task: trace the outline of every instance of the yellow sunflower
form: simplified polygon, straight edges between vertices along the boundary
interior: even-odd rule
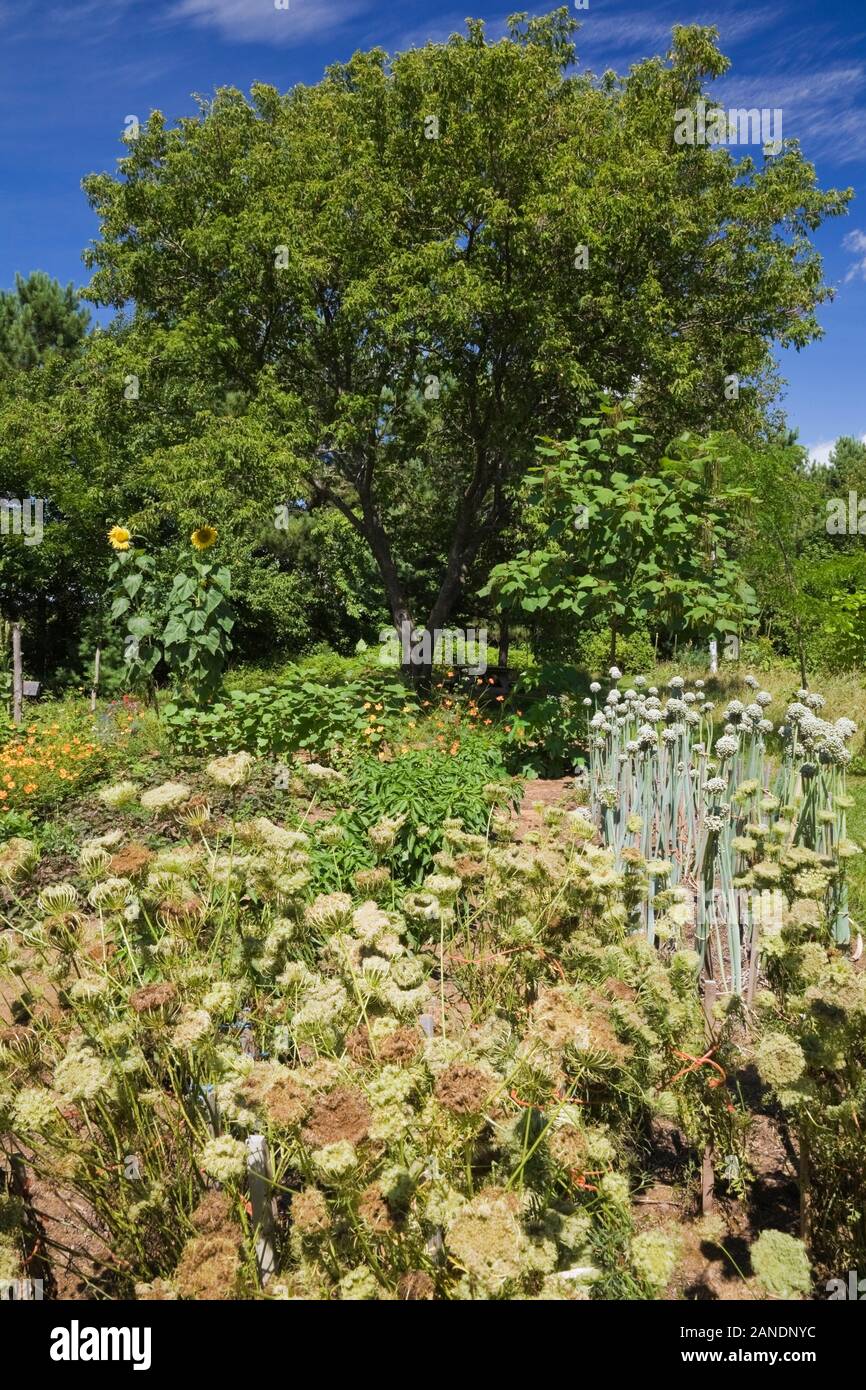
[[[121,526],[116,525],[111,528],[107,534],[109,542],[112,547],[115,551],[126,551],[130,548],[131,534],[127,529]]]
[[[209,549],[216,543],[218,532],[215,527],[205,525],[198,528],[191,533],[190,540],[194,548],[198,551],[203,551]]]

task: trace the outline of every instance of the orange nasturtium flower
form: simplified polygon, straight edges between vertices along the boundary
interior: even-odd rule
[[[112,547],[115,551],[126,551],[130,549],[131,532],[122,526],[116,525],[111,528],[107,534],[109,542]]]
[[[216,528],[208,525],[204,525],[195,529],[190,536],[190,540],[193,547],[198,551],[203,551],[209,549],[216,543],[218,532]]]

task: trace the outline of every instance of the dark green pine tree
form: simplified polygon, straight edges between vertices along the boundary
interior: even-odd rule
[[[26,278],[18,273],[14,290],[0,292],[0,379],[16,370],[33,368],[42,362],[47,351],[55,349],[72,354],[84,340],[90,321],[89,311],[80,305],[78,293],[71,283],[64,288],[43,271],[35,271]]]

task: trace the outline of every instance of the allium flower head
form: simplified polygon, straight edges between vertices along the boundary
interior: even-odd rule
[[[717,740],[714,751],[720,759],[726,759],[734,755],[738,751],[739,745],[739,741],[736,736],[726,734]]]

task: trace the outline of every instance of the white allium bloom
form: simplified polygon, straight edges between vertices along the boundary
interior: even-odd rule
[[[732,735],[726,734],[715,743],[715,752],[720,758],[724,759],[734,755],[738,751],[739,745],[738,739]]]
[[[639,675],[635,677],[635,685],[638,687],[642,687],[646,685],[646,679],[643,675]]]
[[[714,794],[722,793],[726,790],[727,784],[727,779],[720,777],[708,778],[704,785],[704,790],[709,793]]]
[[[601,686],[599,682],[593,681],[590,685],[590,689],[591,693],[596,694],[601,690]]]
[[[605,725],[606,721],[603,712],[599,711],[595,713],[590,721],[590,727],[594,729],[598,729]]]
[[[605,704],[610,705],[617,705],[621,699],[621,693],[616,689],[612,689],[607,695]]]
[[[688,691],[683,696],[684,701],[689,704],[695,703],[697,698],[694,692]]]
[[[623,674],[618,667],[614,665],[609,670],[609,676],[611,680],[619,680]]]
[[[676,690],[681,690],[684,686],[685,682],[683,678],[679,676],[673,676],[668,683],[670,687]]]
[[[585,707],[592,707],[592,700],[588,697],[584,697],[582,702]]]
[[[857,726],[855,722],[847,718],[843,717],[835,720],[835,729],[842,738],[846,740],[852,737],[857,732]]]
[[[759,683],[755,677],[751,675],[745,677],[744,684],[752,690],[757,690]]]
[[[805,697],[804,702],[811,710],[821,710],[826,704],[825,698],[817,692],[809,692]]]
[[[648,689],[648,694],[651,696],[658,696],[659,690],[658,692],[658,687],[654,686],[650,686]]]
[[[697,679],[694,683],[697,690],[702,690],[705,686],[705,681],[701,679]]]
[[[761,719],[757,726],[759,731],[764,734],[769,734],[773,732],[774,728],[772,721],[765,719]]]
[[[755,701],[760,707],[765,707],[771,703],[773,698],[770,692],[761,689],[755,696]]]

